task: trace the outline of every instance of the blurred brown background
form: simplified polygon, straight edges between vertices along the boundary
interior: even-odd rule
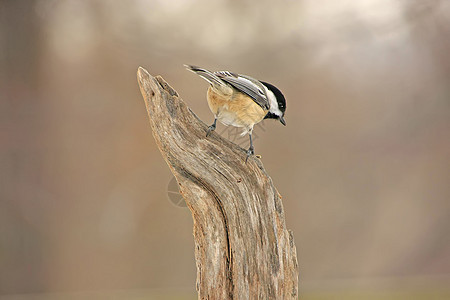
[[[383,0],[223,1],[189,0],[91,1],[13,0],[0,2],[0,293],[4,299],[179,299],[195,299],[195,271],[191,216],[189,210],[173,204],[167,195],[171,175],[154,142],[136,80],[137,66],[146,67],[152,75],[161,74],[207,124],[213,120],[205,100],[207,83],[183,69],[183,63],[195,64],[215,70],[228,70],[246,74],[276,84],[287,96],[287,127],[268,120],[256,129],[255,147],[283,197],[287,224],[295,233],[300,269],[300,290],[305,299],[443,299],[450,296],[450,70],[450,0]],[[218,131],[227,136],[227,129],[220,124]]]

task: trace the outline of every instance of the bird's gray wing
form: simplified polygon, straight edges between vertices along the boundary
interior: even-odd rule
[[[232,86],[238,90],[244,93],[250,97],[260,106],[264,109],[268,110],[270,106],[270,103],[266,94],[265,89],[262,83],[257,80],[245,75],[241,75],[225,71],[220,71],[213,73],[218,76],[218,77]]]

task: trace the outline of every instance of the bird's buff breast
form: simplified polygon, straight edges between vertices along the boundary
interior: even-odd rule
[[[208,90],[207,95],[208,104],[212,112],[222,124],[240,127],[244,127],[251,129],[255,124],[260,122],[265,116],[268,113],[257,104],[248,96],[244,94],[236,92],[229,96],[224,96],[217,93],[211,86]]]

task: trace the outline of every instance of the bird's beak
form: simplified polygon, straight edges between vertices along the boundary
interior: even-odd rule
[[[283,116],[280,116],[279,119],[281,123],[285,126],[286,126],[286,121],[285,121]]]

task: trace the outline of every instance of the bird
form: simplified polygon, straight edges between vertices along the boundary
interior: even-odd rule
[[[272,84],[255,79],[247,75],[238,74],[228,71],[218,71],[212,72],[206,69],[196,66],[186,64],[185,67],[207,81],[210,85],[207,91],[207,99],[208,105],[215,118],[213,124],[208,127],[206,135],[207,138],[216,128],[217,119],[226,126],[230,125],[243,128],[242,136],[248,133],[249,137],[250,145],[247,151],[246,162],[251,155],[254,155],[254,148],[252,138],[252,133],[254,125],[260,122],[264,119],[273,119],[278,120],[286,127],[286,122],[284,118],[286,108],[286,101],[282,92]]]

